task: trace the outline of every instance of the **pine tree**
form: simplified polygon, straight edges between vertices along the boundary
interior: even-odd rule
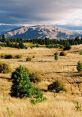
[[[11,76],[12,80],[12,85],[11,92],[11,96],[20,97],[25,97],[23,96],[27,97],[30,97],[31,95],[31,91],[32,87],[31,83],[29,79],[29,75],[25,67],[21,66],[19,66],[16,70],[16,71],[12,73],[12,78]]]

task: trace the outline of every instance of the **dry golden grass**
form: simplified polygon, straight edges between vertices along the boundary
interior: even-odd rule
[[[0,117],[82,117],[82,109],[77,111],[75,107],[77,106],[76,103],[77,102],[82,105],[82,76],[77,73],[76,66],[78,61],[81,60],[82,60],[82,55],[79,55],[79,51],[82,49],[82,45],[78,46],[73,46],[71,50],[67,52],[67,55],[65,56],[59,57],[59,59],[58,61],[54,60],[53,54],[57,51],[61,52],[59,51],[61,50],[55,49],[40,48],[26,49],[19,49],[5,48],[1,48],[0,53],[1,54],[10,54],[14,55],[18,54],[22,55],[22,58],[18,59],[2,59],[0,60],[6,62],[12,66],[13,70],[20,65],[24,65],[32,72],[36,72],[38,75],[42,80],[41,82],[36,85],[39,87],[39,88],[44,90],[47,89],[48,85],[49,84],[57,79],[63,81],[67,90],[67,92],[62,92],[59,94],[55,94],[48,92],[44,92],[44,94],[47,99],[47,100],[42,102],[35,105],[31,104],[28,98],[26,99],[21,99],[11,98],[9,94],[10,93],[11,83],[11,79],[10,81],[11,75],[12,74],[0,74]],[[26,61],[27,56],[31,56],[29,57],[36,56],[30,61]]]

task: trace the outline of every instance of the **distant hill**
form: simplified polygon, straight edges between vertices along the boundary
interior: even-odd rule
[[[58,26],[59,27],[52,25],[36,25],[34,26],[24,26],[17,28],[16,28],[5,33],[4,32],[5,37],[17,38],[30,39],[36,38],[39,39],[49,38],[52,39],[67,39],[71,38],[72,39],[78,36],[81,36],[82,38],[82,31],[75,31],[62,28]]]

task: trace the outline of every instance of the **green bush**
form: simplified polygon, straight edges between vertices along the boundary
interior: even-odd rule
[[[53,48],[55,47],[51,44],[45,46],[48,48]]]
[[[67,42],[66,44],[65,42],[64,49],[65,50],[70,50],[71,48],[71,46],[69,42]]]
[[[62,45],[58,44],[50,44],[45,46],[48,48],[63,48]]]
[[[62,51],[61,53],[60,51],[60,56],[66,56],[68,54],[66,52]]]
[[[54,52],[54,59],[57,60],[58,60],[59,55],[57,51],[55,54]]]
[[[24,44],[23,42],[19,42],[18,47],[20,49],[27,49],[27,48]]]
[[[48,86],[48,90],[51,91],[58,93],[61,91],[65,91],[65,89],[63,83],[57,80]]]
[[[37,88],[34,88],[33,91],[33,95],[31,99],[31,101],[34,105],[35,104],[39,102],[41,102],[46,99],[45,97],[44,99],[43,94],[41,90]]]
[[[81,72],[82,70],[82,62],[79,61],[77,64],[77,68],[78,72]]]
[[[19,66],[12,74],[12,78],[11,76],[12,81],[11,94],[11,96],[20,97],[20,98],[27,97],[31,98],[31,102],[33,103],[40,102],[44,99],[43,96],[42,90],[41,92],[38,88],[35,88],[30,81],[29,74],[29,73],[25,67],[23,66]]]
[[[4,63],[1,62],[0,65],[0,73],[9,73],[11,70],[10,66],[8,64]]]
[[[59,44],[55,44],[54,43],[53,48],[61,48],[61,45]]]
[[[20,97],[24,97],[25,96],[30,97],[31,95],[30,91],[31,93],[31,88],[32,86],[29,79],[29,74],[27,72],[26,68],[22,66],[18,67],[15,71],[15,72],[12,73],[12,78],[11,76],[12,82],[11,95],[13,96]]]

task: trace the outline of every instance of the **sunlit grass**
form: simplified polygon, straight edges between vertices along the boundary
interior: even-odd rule
[[[36,73],[41,80],[39,83],[35,84],[36,87],[38,87],[44,91],[46,91],[48,87],[49,84],[56,80],[60,80],[64,83],[66,90],[67,88],[66,92],[60,92],[59,94],[55,94],[51,92],[47,91],[48,92],[44,92],[44,96],[48,99],[47,100],[35,105],[31,104],[29,99],[18,99],[10,97],[9,92],[10,94],[11,84],[11,73],[5,74],[0,73],[0,117],[44,117],[81,117],[82,115],[82,111],[76,110],[76,107],[78,107],[76,102],[78,102],[80,106],[81,109],[82,105],[82,99],[81,95],[82,91],[82,83],[79,84],[79,85],[75,82],[81,82],[82,76],[77,73],[77,71],[76,66],[78,61],[82,61],[82,56],[78,54],[82,47],[82,45],[78,46],[73,46],[71,50],[69,51],[67,51],[67,55],[65,56],[59,56],[59,58],[56,62],[54,59],[54,54],[55,52],[59,52],[62,50],[58,49],[38,48],[19,49],[13,48],[6,48],[2,47],[0,51],[0,55],[1,54],[22,55],[22,57],[19,61],[19,59],[1,59],[0,61],[5,62],[8,64],[10,64],[12,67],[12,71],[14,71],[19,65],[23,65],[27,67],[28,70],[32,73]],[[26,61],[27,56],[31,57],[34,56],[31,61]],[[29,46],[31,46],[30,44],[29,42]]]

